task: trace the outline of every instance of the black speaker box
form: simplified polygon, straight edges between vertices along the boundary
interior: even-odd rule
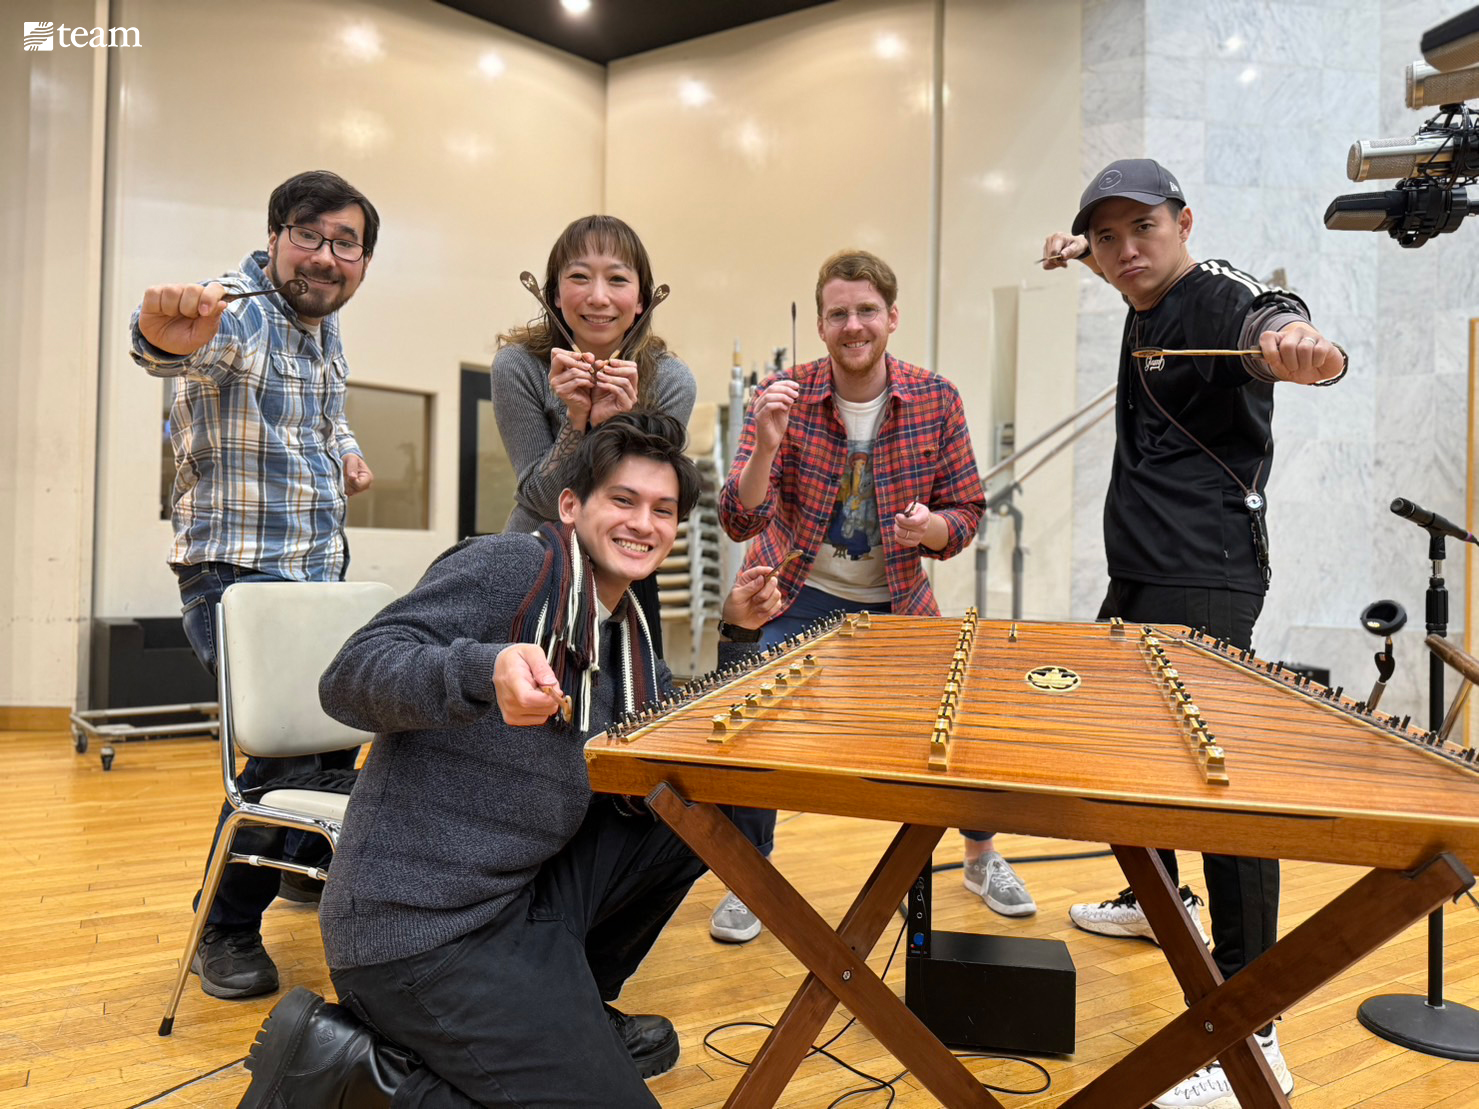
[[[1075,1046],[1076,971],[1066,945],[1061,941],[934,931],[929,933],[928,954],[906,956],[905,1004],[943,1043],[958,1048],[1041,1054],[1072,1054]]]
[[[112,709],[216,701],[217,683],[198,661],[186,637],[181,617],[95,618],[93,625],[89,708]]]

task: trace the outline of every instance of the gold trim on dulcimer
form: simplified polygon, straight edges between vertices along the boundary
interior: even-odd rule
[[[968,666],[974,645],[978,616],[976,608],[971,606],[962,620],[931,734],[927,763],[929,770],[943,772],[949,770],[950,740],[963,695]]]
[[[763,710],[776,707],[821,669],[821,664],[810,649],[836,633],[850,638],[871,625],[868,612],[851,614],[836,613],[740,663],[717,669],[685,685],[681,691],[632,714],[625,714],[604,733],[610,738],[625,743],[635,740],[670,715],[704,704],[730,702],[723,712],[711,716],[710,742],[723,742],[759,716]],[[779,664],[780,668],[772,672],[768,668]]]
[[[1186,739],[1207,783],[1217,785],[1228,785],[1230,780],[1227,772],[1225,750],[1216,741],[1180,674],[1171,664],[1169,657],[1150,627],[1143,629],[1140,641],[1141,652],[1182,736]]]

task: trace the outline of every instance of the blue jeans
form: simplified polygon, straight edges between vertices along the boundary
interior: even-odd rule
[[[281,582],[287,579],[236,565],[216,562],[173,567],[179,580],[185,633],[199,660],[211,675],[216,675],[218,631],[215,625],[216,606],[226,588],[238,582]],[[261,915],[277,894],[281,873],[274,868],[236,865],[226,867],[206,923],[230,929],[260,929]],[[327,841],[318,835],[261,827],[238,830],[231,846],[236,852],[283,857],[304,865],[325,866],[331,854]],[[263,787],[283,778],[319,770],[353,768],[358,748],[319,755],[266,759],[248,758],[237,779],[242,791]],[[232,808],[223,802],[212,842],[212,851]]]
[[[805,585],[788,609],[762,628],[758,647],[764,649],[800,632],[817,621],[837,611],[891,613],[891,601],[863,602],[848,600]],[[727,811],[736,827],[768,858],[772,851],[776,818],[775,810],[744,807],[726,807]]]

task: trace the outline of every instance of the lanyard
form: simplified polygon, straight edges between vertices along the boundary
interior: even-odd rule
[[[1177,429],[1227,473],[1243,494],[1243,503],[1249,514],[1254,548],[1261,574],[1266,586],[1271,578],[1267,529],[1264,517],[1267,502],[1257,488],[1265,461],[1261,458],[1250,485],[1244,483],[1224,461],[1172,416],[1150,389],[1144,365],[1140,360],[1134,360],[1142,391],[1171,425]],[[1139,346],[1139,321],[1137,317],[1134,327],[1135,333],[1134,346]]]

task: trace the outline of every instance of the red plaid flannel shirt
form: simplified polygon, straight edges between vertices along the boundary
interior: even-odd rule
[[[939,609],[922,568],[921,556],[943,559],[959,553],[973,540],[984,509],[984,494],[959,393],[945,378],[887,355],[889,398],[873,451],[874,482],[884,543],[886,572],[894,614],[939,615]],[[737,541],[759,536],[746,553],[743,567],[775,564],[794,548],[803,555],[782,569],[778,582],[789,603],[806,583],[832,518],[847,457],[847,433],[833,403],[832,364],[828,357],[764,379],[761,389],[786,376],[801,384],[800,396],[791,410],[786,435],[774,461],[765,501],[751,511],[741,504],[738,489],[741,472],[755,447],[754,414],[747,414],[738,450],[720,497],[719,516],[726,533]],[[942,551],[893,543],[893,518],[913,501],[923,504],[946,520],[950,537]]]

